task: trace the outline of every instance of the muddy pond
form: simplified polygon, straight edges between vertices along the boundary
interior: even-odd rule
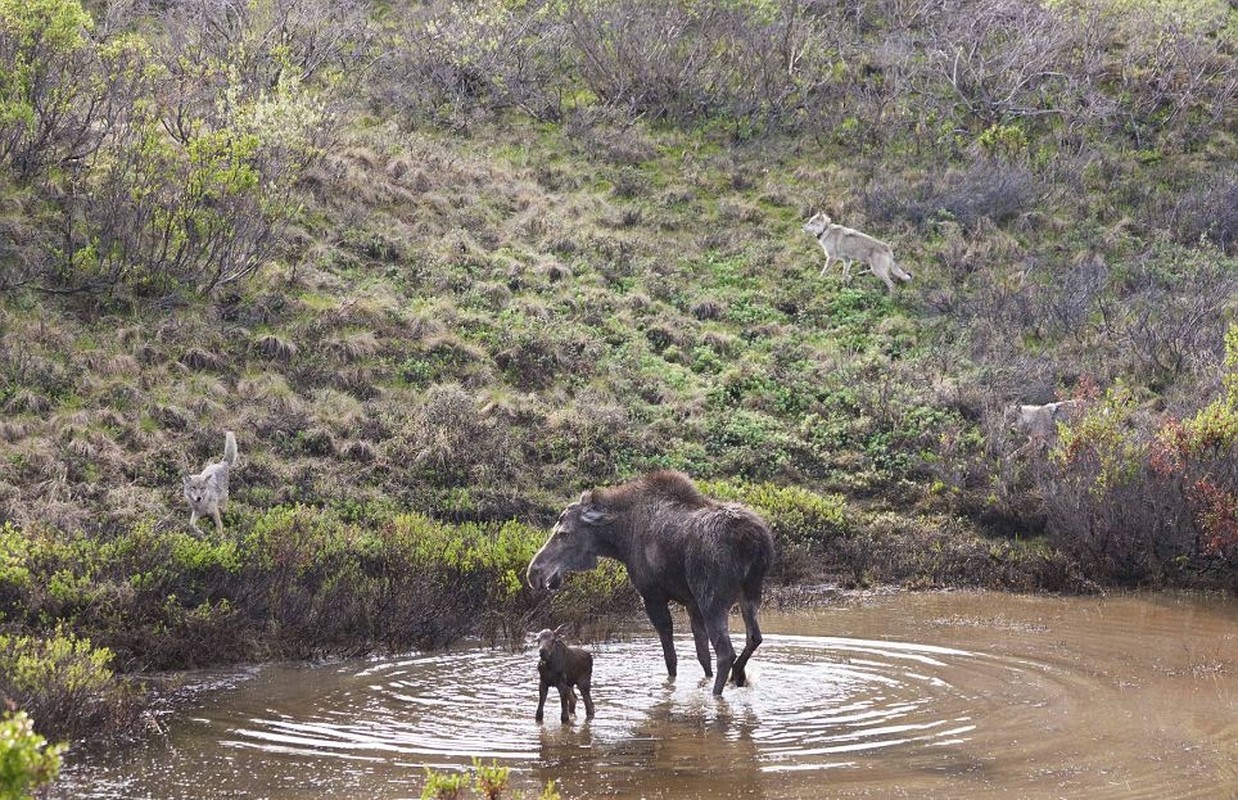
[[[577,798],[816,798],[821,797],[1018,798],[1238,798],[1238,602],[1162,595],[1061,598],[954,592],[843,597],[826,607],[784,612],[768,607],[761,616],[766,640],[749,666],[750,686],[714,698],[696,663],[685,618],[676,618],[681,676],[668,684],[659,645],[649,625],[634,625],[629,638],[587,645],[594,653],[595,720],[562,726],[551,703],[545,725],[536,724],[536,654],[475,646],[445,652],[314,664],[271,665],[192,676],[214,687],[164,721],[168,732],[136,747],[71,752],[55,798],[269,798],[417,798],[424,784],[424,769],[461,770],[476,757],[510,767],[512,789],[534,796],[553,778],[566,800]]]

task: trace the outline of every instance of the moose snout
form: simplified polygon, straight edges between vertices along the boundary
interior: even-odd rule
[[[563,578],[561,571],[555,570],[548,572],[535,563],[531,563],[526,572],[526,582],[532,589],[544,589],[556,592],[562,586]]]

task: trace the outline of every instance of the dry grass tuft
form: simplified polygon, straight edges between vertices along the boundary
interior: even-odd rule
[[[150,416],[159,426],[172,431],[186,431],[194,421],[194,416],[189,410],[178,405],[167,403],[156,404],[151,410]]]
[[[272,334],[267,334],[258,338],[255,342],[256,349],[267,359],[288,362],[298,353],[298,346],[293,342]]]
[[[329,388],[323,388],[314,393],[312,405],[313,416],[319,424],[340,435],[355,433],[365,420],[366,414],[363,403],[350,393]]]
[[[375,384],[374,370],[365,366],[355,365],[353,366],[346,366],[336,370],[330,377],[331,385],[337,389],[351,393],[360,398],[369,399],[377,395],[378,390]]]
[[[260,406],[268,411],[276,413],[303,413],[304,403],[281,374],[269,372],[265,372],[243,378],[237,382],[236,393],[243,400],[250,404]]]
[[[28,420],[22,419],[6,419],[0,421],[0,439],[8,443],[16,443],[30,436],[36,427]]]
[[[196,347],[188,349],[180,358],[179,362],[189,369],[195,371],[222,371],[226,365],[226,359],[215,353]]]
[[[722,304],[712,300],[704,300],[693,305],[690,312],[699,320],[714,320],[719,319],[723,316],[724,310]]]
[[[32,389],[24,388],[17,390],[5,403],[4,408],[5,414],[17,415],[25,413],[40,415],[48,413],[53,407],[52,401],[44,395]]]
[[[334,358],[345,363],[350,363],[367,358],[378,352],[381,346],[373,331],[360,331],[349,334],[333,336],[327,339],[324,344],[327,353]]]
[[[720,355],[727,355],[732,353],[736,348],[737,341],[736,337],[728,333],[717,331],[707,331],[701,335],[700,341],[704,345],[713,350]]]
[[[372,443],[365,440],[355,440],[347,443],[340,448],[339,453],[349,460],[364,463],[370,463],[376,460],[378,456],[378,448]]]
[[[132,377],[138,375],[141,370],[139,363],[133,356],[126,353],[112,353],[99,349],[95,349],[75,354],[74,359],[75,363],[91,373],[95,378],[120,377]]]

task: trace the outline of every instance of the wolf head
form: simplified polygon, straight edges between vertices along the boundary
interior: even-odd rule
[[[803,231],[812,235],[818,237],[832,224],[832,220],[830,216],[823,212],[818,212],[811,217],[802,227]]]
[[[183,483],[184,495],[191,508],[199,513],[208,513],[213,505],[219,502],[221,496],[226,490],[227,474],[225,470],[221,470],[209,468],[201,474],[184,476]]]

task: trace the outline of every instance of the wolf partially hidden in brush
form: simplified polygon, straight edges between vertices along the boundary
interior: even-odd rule
[[[209,464],[198,474],[184,476],[184,493],[191,510],[190,526],[199,532],[198,517],[209,514],[214,520],[218,534],[223,532],[221,513],[228,499],[229,473],[231,467],[235,465],[238,455],[236,438],[232,430],[225,433],[225,447],[222,461]]]
[[[826,261],[820,274],[824,275],[834,259],[844,263],[844,279],[849,280],[852,260],[867,264],[871,272],[883,280],[890,292],[894,292],[894,283],[891,276],[896,277],[905,282],[913,277],[895,263],[890,245],[856,230],[833,223],[829,215],[818,212],[802,225],[802,230],[814,236],[826,255]]]

